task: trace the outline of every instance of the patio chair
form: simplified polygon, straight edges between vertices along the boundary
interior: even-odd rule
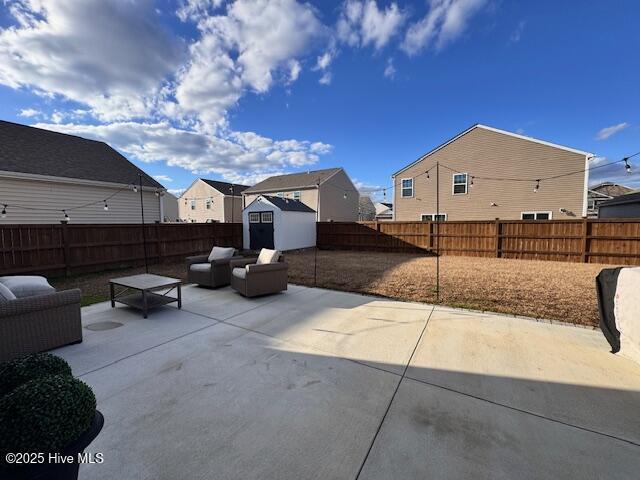
[[[28,291],[20,287],[12,290],[8,287],[12,286],[11,277],[1,277],[0,281],[2,285],[0,295],[0,361],[6,361],[23,355],[45,351],[70,344],[82,342],[81,307],[81,291],[77,289],[66,290],[57,292],[50,287],[48,293],[30,295]],[[27,277],[12,277],[20,280]]]
[[[284,256],[277,251],[272,250],[262,249],[258,258],[238,260],[232,260],[230,264],[232,272],[231,279],[231,287],[245,297],[253,297],[280,292],[281,291],[287,290],[288,276],[288,265]]]
[[[211,287],[219,287],[229,285],[231,277],[230,261],[244,259],[244,257],[235,254],[235,248],[230,256],[227,252],[226,257],[213,259],[214,251],[208,255],[191,256],[186,258],[187,277],[189,283],[194,283],[200,286]],[[214,247],[213,249],[230,250],[223,247]]]

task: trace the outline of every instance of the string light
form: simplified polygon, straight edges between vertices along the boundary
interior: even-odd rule
[[[470,187],[473,187],[474,185],[474,176],[471,176],[470,179]]]
[[[624,160],[626,173],[630,174],[631,173],[632,173],[631,165],[628,162],[628,157],[626,157],[622,160]]]
[[[69,216],[64,209],[63,211],[62,209],[62,213],[64,214],[64,221],[68,222],[70,221],[70,217]]]
[[[343,195],[343,198],[346,199],[347,199],[347,195],[346,191]]]
[[[136,193],[138,192],[138,188],[137,185],[133,184],[132,183],[133,192]]]
[[[104,202],[104,208],[103,206],[104,211],[108,211],[109,209],[107,202],[106,204],[106,199]]]
[[[2,206],[4,207],[3,208],[1,214],[1,218],[6,218],[7,214],[6,210],[7,206],[6,204]]]
[[[535,194],[536,193],[537,193],[540,187],[540,180],[538,180],[540,179],[536,180],[536,184],[533,190]]]

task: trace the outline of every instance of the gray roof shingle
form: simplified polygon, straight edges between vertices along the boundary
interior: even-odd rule
[[[89,139],[0,120],[0,171],[5,171],[123,184],[138,183],[138,173],[143,173],[143,185],[162,189],[163,186],[132,163],[106,143]]]
[[[302,202],[301,201],[292,199],[275,196],[261,195],[266,199],[273,204],[278,208],[283,211],[311,212],[315,214],[315,210],[314,210]]]
[[[236,184],[232,184],[227,182],[217,181],[216,180],[200,179],[224,195],[228,195],[230,192],[230,188],[233,187],[233,196],[240,196],[243,191],[249,188],[249,186]]]
[[[270,177],[259,183],[245,190],[244,193],[275,192],[299,188],[309,188],[321,183],[342,169],[338,167],[320,170],[275,176]]]

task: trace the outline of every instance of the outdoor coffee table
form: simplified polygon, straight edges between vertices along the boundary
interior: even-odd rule
[[[181,287],[182,281],[179,279],[161,276],[153,274],[140,274],[110,280],[110,298],[113,309],[116,301],[138,309],[142,310],[144,318],[147,318],[148,310],[152,308],[175,302],[177,302],[179,310],[181,307]],[[172,297],[167,294],[176,289],[177,297]],[[116,293],[115,286],[123,287],[125,289]],[[169,289],[163,293],[156,293],[157,290],[164,290]]]

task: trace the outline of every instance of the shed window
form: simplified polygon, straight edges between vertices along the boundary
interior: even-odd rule
[[[466,194],[467,192],[467,177],[468,177],[466,173],[459,173],[453,175],[453,195]]]
[[[404,199],[405,198],[413,197],[413,178],[408,178],[410,179],[402,179],[401,182],[401,195]]]
[[[191,210],[196,210],[196,200],[194,199],[192,200],[191,201]]]
[[[421,214],[421,221],[446,221],[448,215],[444,214]]]
[[[521,215],[521,219],[524,220],[550,220],[552,217],[552,213],[549,211],[545,211],[543,212],[522,212]]]
[[[260,221],[260,213],[256,212],[253,212],[249,213],[249,222],[252,223],[259,223]]]
[[[261,215],[261,219],[262,223],[272,223],[273,221],[273,216],[272,212],[262,212]]]

